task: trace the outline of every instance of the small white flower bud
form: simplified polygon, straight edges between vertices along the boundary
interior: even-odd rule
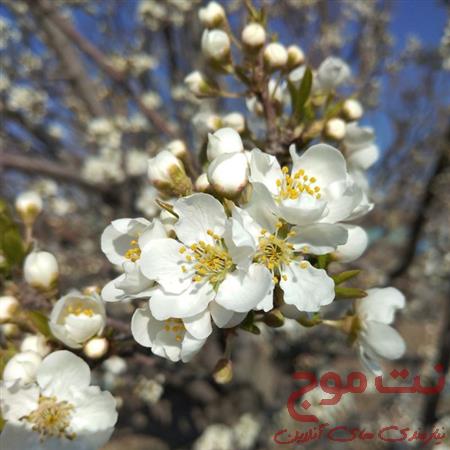
[[[191,183],[185,172],[184,166],[182,162],[168,150],[163,150],[148,161],[148,180],[158,189],[181,195],[187,193],[191,188]]]
[[[221,195],[228,198],[234,198],[241,193],[248,183],[248,171],[249,173],[247,157],[244,152],[238,152],[234,153],[229,153],[221,154],[211,162],[207,173],[209,182],[215,191]]]
[[[337,118],[333,118],[328,120],[325,126],[324,132],[325,136],[331,139],[336,140],[341,140],[345,137],[346,129],[346,123],[341,119]]]
[[[45,337],[41,335],[27,335],[23,340],[20,347],[21,352],[32,351],[40,355],[42,358],[51,352],[51,347],[49,346]]]
[[[258,23],[251,23],[246,25],[242,32],[241,39],[242,37],[243,44],[252,49],[261,47],[265,43],[266,37],[266,33],[264,27]]]
[[[195,189],[200,192],[206,192],[210,191],[211,187],[211,185],[209,182],[208,177],[206,173],[204,173],[199,176],[195,182]]]
[[[85,342],[94,337],[101,334],[106,323],[106,316],[104,304],[99,295],[94,293],[90,295],[85,295],[75,290],[62,297],[55,303],[50,316],[49,325],[53,335],[70,348],[81,348]]]
[[[354,121],[359,120],[362,116],[364,111],[362,106],[360,102],[354,99],[347,99],[344,103],[342,107],[342,111],[344,115],[345,118],[350,121]]]
[[[48,290],[54,287],[58,279],[59,273],[59,269],[57,261],[53,254],[43,251],[30,253],[26,258],[24,264],[24,277],[26,282],[33,287],[44,290]]]
[[[205,27],[210,28],[216,27],[222,23],[226,17],[225,11],[223,7],[218,3],[214,1],[210,1],[207,6],[199,9],[198,15],[201,22]]]
[[[37,370],[41,363],[42,359],[40,355],[32,351],[25,351],[27,352],[16,353],[7,363],[3,372],[3,381],[11,381],[20,380],[20,382],[26,384],[34,381],[35,379]]]
[[[24,223],[28,225],[32,225],[37,217],[41,212],[43,207],[43,203],[41,198],[36,192],[32,191],[28,191],[19,195],[16,199],[15,203],[15,207],[20,216]]]
[[[264,51],[264,59],[266,63],[269,68],[275,70],[283,68],[286,64],[288,59],[288,55],[287,51],[285,47],[279,43],[274,42],[267,45]]]
[[[230,50],[231,44],[230,39],[226,32],[221,30],[215,29],[213,30],[204,30],[202,37],[201,43],[202,51],[205,57],[212,60],[220,62],[225,62],[228,58],[230,54]]]
[[[2,296],[0,299],[0,323],[10,322],[19,307],[19,302],[15,297],[11,296]]]
[[[303,51],[300,47],[295,45],[292,45],[288,47],[287,51],[288,55],[288,59],[287,64],[290,69],[292,69],[303,64],[305,61],[305,56]]]
[[[183,140],[177,139],[173,140],[167,144],[166,149],[172,153],[175,156],[180,159],[184,158],[187,154],[187,148],[186,144]]]
[[[241,138],[238,132],[232,128],[222,128],[218,130],[214,133],[208,135],[207,155],[208,161],[212,161],[218,156],[225,153],[243,152],[244,148]]]
[[[198,71],[194,71],[185,77],[184,81],[187,85],[190,91],[195,95],[199,97],[204,97],[213,96],[217,88],[214,84],[206,79],[202,73]]]
[[[241,113],[235,112],[228,114],[222,118],[222,122],[224,127],[228,127],[232,128],[239,133],[241,133],[245,130],[246,126],[245,119],[244,117]]]
[[[98,337],[90,340],[86,343],[83,349],[84,354],[88,357],[92,359],[98,359],[103,357],[108,351],[109,347],[109,343],[107,339],[102,337]]]

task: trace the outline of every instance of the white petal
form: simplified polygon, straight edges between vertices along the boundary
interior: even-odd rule
[[[214,292],[212,286],[207,282],[200,285],[196,283],[192,283],[188,289],[178,294],[167,292],[161,288],[156,288],[150,300],[150,309],[155,318],[159,320],[165,320],[172,317],[181,318],[190,317],[200,313],[206,309],[209,302],[214,298]]]
[[[140,261],[134,263],[130,261],[123,264],[124,274],[116,279],[115,284],[116,288],[123,291],[123,295],[122,298],[136,298],[148,296],[154,283],[153,281],[144,276],[140,268]]]
[[[146,307],[137,309],[134,313],[132,317],[131,326],[131,331],[134,339],[141,345],[147,347],[152,347],[156,337],[157,333],[163,329],[164,323],[155,319],[152,315],[150,311],[148,306]]]
[[[368,246],[369,240],[367,232],[361,227],[354,225],[346,224],[342,224],[343,227],[345,227],[348,233],[348,238],[347,242],[343,245],[339,245],[334,253],[337,259],[341,262],[350,262],[355,260],[359,258],[364,252]]]
[[[192,336],[188,333],[186,333],[185,337],[182,343],[181,354],[181,360],[184,362],[189,362],[199,351],[203,346],[207,339],[197,339]]]
[[[390,325],[394,320],[395,313],[397,309],[402,309],[405,305],[405,297],[398,289],[391,287],[385,288],[375,288],[367,290],[367,297],[358,300],[356,306],[358,315],[369,321],[375,321]]]
[[[296,155],[295,148],[291,145],[290,152],[293,162],[293,167],[292,172],[295,173],[302,168],[309,177],[315,177],[317,181],[316,185],[324,189],[333,182],[345,180],[347,176],[347,169],[345,159],[340,151],[330,145],[324,144],[318,144],[310,147],[300,156]]]
[[[224,240],[228,250],[228,252],[232,258],[233,262],[241,269],[247,269],[251,263],[256,247],[256,243],[253,237],[244,227],[242,223],[234,218],[232,218],[227,221],[226,229],[224,235]]]
[[[167,233],[165,228],[161,221],[157,219],[153,219],[149,227],[139,236],[138,242],[140,249],[144,249],[145,245],[152,240],[157,239],[162,239],[167,237]]]
[[[348,160],[349,164],[353,166],[361,169],[366,170],[374,164],[379,158],[379,148],[373,144],[349,153]]]
[[[11,422],[6,422],[6,423],[0,436],[0,449],[11,450],[47,450],[47,448],[42,447],[39,434],[26,427],[23,423]]]
[[[328,210],[327,214],[322,221],[328,223],[334,223],[345,220],[350,218],[355,210],[361,203],[363,199],[363,192],[360,187],[349,178],[347,180],[335,182],[327,187],[325,191],[325,196],[327,200],[327,206]]]
[[[301,194],[298,198],[293,200],[289,199],[283,200],[281,204],[278,207],[279,215],[289,223],[293,224],[304,225],[313,223],[318,221],[327,213],[327,204],[324,200],[316,198],[308,194]]]
[[[271,284],[268,291],[263,299],[257,305],[255,309],[258,310],[263,310],[267,312],[274,308],[273,307],[273,295],[274,285],[272,282]]]
[[[66,350],[53,352],[45,358],[38,370],[37,375],[37,382],[46,396],[55,396],[59,399],[64,400],[71,396],[68,392],[68,386],[81,389],[89,386],[91,377],[89,367],[81,358]]]
[[[131,219],[125,218],[113,221],[103,232],[101,238],[101,248],[111,263],[116,264],[121,264],[127,259],[123,256],[130,247],[131,240],[138,237],[149,225],[150,223],[147,219],[141,218]]]
[[[361,333],[360,337],[365,346],[369,347],[369,349],[384,358],[391,360],[397,359],[403,356],[406,348],[404,340],[396,330],[388,325],[378,322],[370,321],[366,323],[366,328]]]
[[[272,195],[277,195],[278,189],[276,182],[283,179],[283,174],[277,159],[273,156],[267,154],[256,148],[250,152],[250,175],[249,180],[254,183],[263,183]]]
[[[322,223],[303,226],[297,226],[292,229],[296,234],[290,241],[296,249],[300,250],[305,246],[309,248],[307,252],[317,255],[327,254],[336,249],[339,244],[343,244],[347,241],[348,233],[344,226],[340,225]]]
[[[0,402],[1,414],[4,419],[8,421],[17,421],[22,417],[26,416],[31,412],[37,408],[40,393],[37,384],[22,385],[19,380],[14,382],[8,382],[2,381],[0,384]]]
[[[77,435],[77,439],[73,442],[79,447],[75,447],[73,450],[96,450],[104,447],[104,446],[109,440],[115,428],[113,427],[94,432],[86,433],[81,435]],[[58,448],[54,450],[71,450],[73,449],[62,449],[58,447]]]
[[[360,341],[358,348],[361,360],[365,367],[376,376],[382,376],[383,372],[377,359],[375,354],[369,349],[364,347],[364,346]]]
[[[321,306],[330,304],[333,300],[335,295],[334,290],[334,282],[327,274],[325,270],[315,268],[309,263],[305,261],[306,267],[302,268],[296,263],[283,268],[282,275],[287,275],[287,280],[281,278],[280,282],[280,286],[284,293],[284,301],[288,304],[295,305],[300,311],[315,312],[319,310]]]
[[[212,332],[211,320],[211,316],[208,310],[206,310],[201,313],[183,320],[187,332],[191,334],[194,338],[199,339],[206,339]]]
[[[214,323],[220,328],[230,328],[235,326],[239,324],[245,317],[248,313],[236,313],[232,311],[228,310],[214,301],[210,303],[209,309]]]
[[[278,208],[270,192],[263,183],[253,183],[251,197],[250,201],[244,205],[244,208],[253,219],[262,227],[271,232],[275,231],[275,226],[278,221]]]
[[[185,290],[192,282],[192,275],[188,273],[183,273],[181,268],[186,262],[179,250],[184,246],[174,239],[160,239],[151,241],[145,246],[145,251],[141,254],[140,263],[140,267],[143,274],[149,279],[157,281],[167,292],[179,293]]]
[[[209,194],[197,193],[187,197],[181,198],[174,204],[174,210],[180,218],[174,226],[178,237],[184,244],[189,245],[198,242],[202,240],[208,243],[213,243],[212,237],[207,233],[208,229],[221,236],[223,235],[227,218],[221,203]]]
[[[97,314],[92,315],[94,316],[79,315],[69,314],[66,318],[64,327],[71,338],[75,340],[76,342],[83,343],[95,335],[100,332],[103,327],[103,320],[101,316]]]
[[[227,309],[237,312],[247,312],[256,307],[265,297],[272,282],[272,275],[266,267],[260,264],[253,264],[249,267],[248,272],[236,270],[228,275],[219,287],[215,300],[217,303]]]
[[[99,387],[95,386],[90,386],[86,388],[75,392],[74,393],[71,400],[75,408],[71,422],[71,427],[75,433],[82,435],[88,432],[95,432],[113,427],[117,420],[116,402],[113,396],[108,391],[100,391]]]

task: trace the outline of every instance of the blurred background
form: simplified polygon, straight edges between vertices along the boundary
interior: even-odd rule
[[[146,160],[171,139],[183,138],[195,155],[205,142],[208,120],[235,111],[248,115],[243,99],[198,101],[182,82],[187,73],[203,67],[200,49],[202,27],[197,18],[200,0],[0,0],[0,198],[12,203],[17,194],[28,189],[39,191],[45,201],[45,212],[40,216],[35,233],[42,248],[55,253],[61,266],[61,292],[76,287],[106,284],[116,273],[100,251],[99,236],[110,221],[120,217],[153,216],[158,213],[146,176]],[[406,356],[391,367],[408,368],[412,373],[430,377],[435,362],[448,363],[450,352],[450,210],[450,29],[448,0],[268,0],[254,3],[268,7],[270,29],[285,44],[300,44],[313,68],[328,56],[340,56],[351,65],[354,77],[352,89],[365,107],[364,124],[374,127],[382,157],[369,172],[375,208],[362,222],[371,236],[371,247],[353,266],[365,269],[358,282],[365,288],[390,284],[404,291],[408,304],[396,323],[408,346]],[[318,374],[331,370],[342,374],[362,368],[355,353],[337,333],[320,327],[308,330],[297,325],[278,331],[264,329],[261,337],[242,332],[233,356],[235,375],[231,385],[216,386],[209,375],[221,353],[222,341],[212,338],[192,364],[174,364],[152,356],[143,347],[138,354],[124,342],[111,350],[122,355],[96,364],[96,381],[112,391],[121,404],[118,427],[107,449],[151,450],[234,450],[278,448],[271,436],[280,428],[301,429],[287,414],[286,400],[297,386],[291,377],[295,370],[312,370]],[[318,406],[321,397],[309,399],[316,415],[323,421],[374,430],[392,423],[413,429],[443,426],[450,432],[450,386],[448,378],[445,390],[433,396],[363,394],[344,397],[336,406]],[[240,30],[246,20],[245,1],[222,0],[233,29]],[[344,444],[327,442],[325,447],[350,449],[409,448],[417,443],[387,444],[355,441]],[[123,326],[126,333],[132,305],[108,305],[109,316]],[[323,448],[323,444],[311,443],[309,449]],[[438,449],[450,449],[448,441]]]

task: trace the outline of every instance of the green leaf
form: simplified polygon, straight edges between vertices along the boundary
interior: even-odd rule
[[[305,110],[305,106],[309,98],[311,92],[313,80],[313,76],[312,71],[309,67],[307,67],[299,87],[298,90],[292,82],[288,81],[288,87],[290,94],[291,98],[292,112],[293,117],[299,121],[303,118]]]
[[[32,323],[40,333],[42,333],[45,337],[49,338],[53,338],[48,324],[48,319],[45,315],[38,311],[29,311],[28,316]]]
[[[338,274],[332,275],[332,277],[335,283],[335,285],[338,285],[352,278],[357,276],[361,271],[362,270],[348,270],[350,271],[345,271]]]
[[[343,287],[337,286],[336,285],[335,290],[336,297],[344,299],[349,299],[362,298],[367,296],[367,292],[362,289],[358,288]]]
[[[16,266],[21,264],[25,255],[25,250],[23,244],[22,239],[16,228],[11,228],[3,234],[1,246],[4,257],[6,258],[10,266]]]

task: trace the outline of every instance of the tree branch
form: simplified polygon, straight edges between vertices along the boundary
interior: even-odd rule
[[[74,28],[70,21],[59,15],[53,4],[46,0],[32,1],[28,0],[29,6],[47,16],[50,21],[57,27],[84,53],[93,61],[98,65],[100,69],[135,100],[141,110],[158,130],[169,136],[174,136],[173,130],[159,114],[145,106],[140,98],[128,82],[124,72],[119,71],[107,62],[107,57],[96,47]]]

